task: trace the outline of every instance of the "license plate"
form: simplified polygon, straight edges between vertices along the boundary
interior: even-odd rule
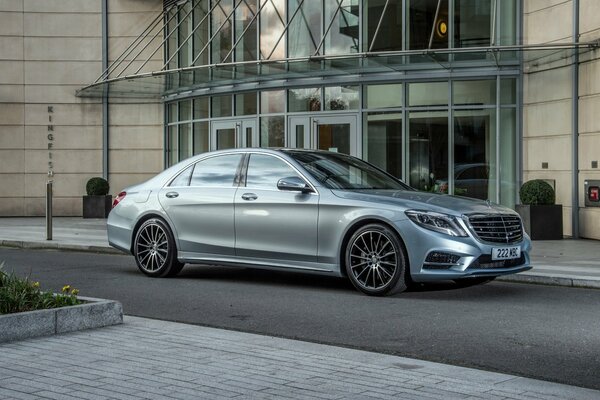
[[[521,254],[521,250],[519,246],[514,247],[492,248],[492,260],[503,260],[520,258]]]

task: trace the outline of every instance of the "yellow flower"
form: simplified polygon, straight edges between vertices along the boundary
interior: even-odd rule
[[[71,294],[76,296],[77,294],[78,296],[79,291],[78,289],[72,289]]]
[[[35,288],[39,288],[40,287],[40,283],[36,281],[37,282],[33,282],[32,286]]]
[[[65,293],[66,293],[70,291],[71,287],[70,285],[65,285],[64,287],[63,285],[62,292]]]

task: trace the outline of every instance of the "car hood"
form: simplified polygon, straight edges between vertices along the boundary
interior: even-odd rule
[[[386,204],[396,205],[406,209],[425,210],[432,211],[460,216],[464,214],[483,213],[483,214],[498,213],[517,214],[512,209],[496,204],[481,200],[458,196],[407,190],[332,190],[333,194],[339,197],[351,200],[365,201]]]

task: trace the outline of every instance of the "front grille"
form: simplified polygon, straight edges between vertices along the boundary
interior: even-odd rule
[[[471,263],[467,269],[486,269],[505,268],[509,268],[519,266],[525,264],[525,256],[522,254],[520,258],[516,259],[502,260],[492,260],[491,255],[483,255]]]
[[[523,232],[521,220],[519,216],[508,214],[492,214],[488,215],[475,215],[469,216],[469,223],[474,234],[483,242],[500,243],[504,244],[520,242],[523,237]]]

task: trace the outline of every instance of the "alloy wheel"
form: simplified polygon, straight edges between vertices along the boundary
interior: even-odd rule
[[[167,234],[162,226],[157,223],[150,223],[143,226],[138,233],[136,243],[136,255],[140,268],[150,273],[155,272],[163,268],[167,261],[169,254],[169,242]]]
[[[376,230],[366,230],[355,237],[350,246],[349,258],[350,270],[356,282],[363,288],[369,290],[378,290],[383,288],[390,284],[394,277],[398,266],[398,255],[396,247],[391,238],[387,236],[384,232]]]

